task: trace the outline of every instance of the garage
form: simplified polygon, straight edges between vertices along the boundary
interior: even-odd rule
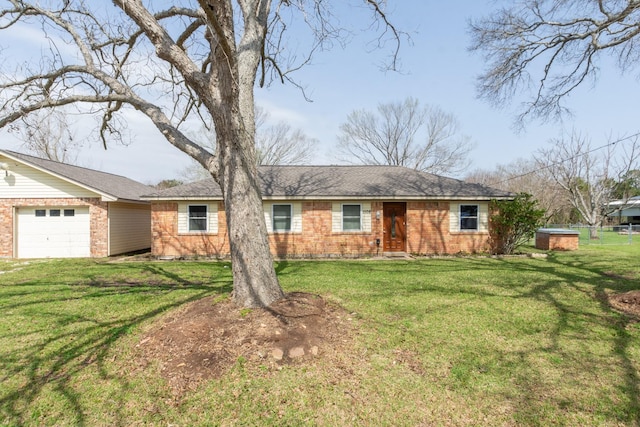
[[[88,207],[21,207],[17,209],[17,258],[43,258],[54,257],[58,258],[71,257],[90,257],[90,219]]]
[[[148,249],[151,245],[151,211],[149,202],[141,199],[142,195],[155,193],[156,189],[119,175],[66,164],[11,151],[0,149],[0,163],[7,168],[0,174],[0,258],[34,258],[103,257]]]

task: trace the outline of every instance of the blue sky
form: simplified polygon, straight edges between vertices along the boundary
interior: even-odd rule
[[[371,33],[359,34],[368,11],[360,9],[352,9],[340,19],[356,33],[347,48],[335,47],[329,51],[319,53],[311,64],[296,74],[296,80],[305,87],[312,102],[307,102],[296,87],[275,83],[268,88],[255,90],[257,103],[265,108],[274,120],[285,120],[318,140],[315,164],[336,163],[335,145],[340,125],[351,111],[364,108],[374,110],[379,103],[400,101],[411,95],[422,103],[437,106],[455,115],[461,124],[461,132],[470,137],[476,148],[472,152],[472,168],[490,169],[521,157],[527,157],[565,130],[575,129],[590,136],[595,146],[604,144],[610,136],[615,138],[639,132],[638,109],[635,97],[638,90],[637,74],[623,76],[606,56],[601,63],[601,76],[595,86],[585,85],[574,93],[567,104],[575,115],[563,123],[529,122],[524,132],[516,132],[512,126],[518,99],[512,105],[498,110],[476,97],[475,78],[483,70],[483,59],[478,55],[467,51],[470,42],[467,24],[468,20],[486,15],[499,2],[476,0],[437,2],[418,0],[389,1],[389,17],[396,26],[411,34],[411,44],[405,43],[401,49],[402,72],[382,72],[378,66],[389,51],[370,51]],[[188,157],[167,143],[145,117],[132,117],[130,127],[134,132],[133,142],[127,146],[111,145],[105,152],[98,143],[85,147],[80,157],[82,165],[130,177],[149,184],[176,177],[190,161]],[[4,131],[0,131],[0,147],[19,150],[19,143]],[[15,41],[0,32],[0,45],[5,46]],[[360,13],[357,23],[349,20],[352,13]]]

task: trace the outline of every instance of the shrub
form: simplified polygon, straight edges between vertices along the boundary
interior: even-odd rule
[[[538,208],[538,203],[530,194],[524,193],[518,193],[513,200],[492,200],[490,204],[491,213],[489,226],[490,228],[490,240],[492,252],[496,254],[511,254],[519,247],[526,243],[534,236],[535,232],[542,224],[545,211]]]

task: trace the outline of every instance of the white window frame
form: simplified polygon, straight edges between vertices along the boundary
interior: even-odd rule
[[[475,232],[480,231],[480,227],[481,213],[480,205],[476,204],[460,204],[458,212],[458,229],[462,232]],[[463,216],[462,212],[464,207],[475,207],[476,211],[476,216]],[[476,224],[475,228],[463,228],[463,220],[468,219],[474,219],[475,217]]]
[[[359,232],[363,231],[363,209],[362,204],[358,203],[342,203],[341,206],[341,230],[344,232]],[[358,229],[345,229],[345,217],[346,219],[344,208],[345,210],[345,206],[359,206],[359,225]],[[351,218],[353,217],[348,217]]]
[[[200,234],[204,233],[209,234],[216,234],[219,232],[218,227],[218,203],[205,200],[190,200],[178,203],[177,228],[178,234]],[[189,206],[207,206],[207,227],[206,231],[189,231]]]
[[[186,209],[187,217],[187,228],[188,232],[193,233],[199,233],[197,232],[205,233],[209,231],[209,206],[206,204],[189,204]],[[191,217],[191,207],[205,207],[204,217]],[[192,229],[191,224],[191,219],[204,220],[204,229]]]
[[[294,215],[294,209],[292,204],[288,203],[275,203],[271,205],[271,224],[273,233],[285,233],[293,231]],[[289,227],[286,229],[276,229],[276,219],[275,210],[276,206],[280,207],[281,206],[287,206],[289,209],[289,217],[288,215],[289,223]],[[280,219],[280,217],[277,218]]]

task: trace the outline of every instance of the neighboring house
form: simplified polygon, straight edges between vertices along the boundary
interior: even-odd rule
[[[494,199],[511,199],[513,194],[483,186],[396,166],[260,166],[259,171],[265,218],[273,255],[284,257],[367,256],[386,253],[439,254],[471,253],[488,251],[489,200]],[[159,257],[190,257],[195,256],[226,257],[230,253],[223,202],[220,187],[211,179],[172,188],[142,197],[152,203],[152,254]]]
[[[609,214],[608,212],[607,217],[612,218],[617,218],[617,222],[620,224],[624,223],[629,224],[640,224],[640,196],[636,196],[628,199],[611,201],[608,205]]]
[[[29,258],[58,257],[101,257],[145,249],[151,247],[150,203],[140,199],[141,194],[153,192],[153,188],[124,177],[43,159],[0,149],[0,257]]]

